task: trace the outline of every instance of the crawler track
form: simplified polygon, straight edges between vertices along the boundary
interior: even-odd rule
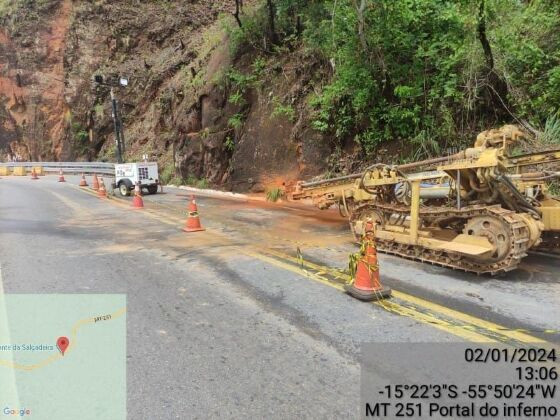
[[[452,220],[466,223],[472,218],[482,216],[501,223],[509,246],[506,253],[498,260],[490,258],[486,261],[473,259],[462,255],[444,250],[428,248],[420,245],[412,245],[386,240],[378,240],[378,250],[389,254],[398,255],[402,257],[473,273],[495,275],[513,270],[527,254],[529,246],[529,231],[523,217],[499,206],[469,206],[461,209],[447,208],[420,208],[421,225],[427,225],[438,220]],[[369,203],[354,209],[351,220],[351,225],[371,215],[382,216],[383,220],[382,225],[396,215],[405,218],[410,212],[409,207],[386,204],[375,204]],[[462,230],[453,229],[457,233],[462,233]]]

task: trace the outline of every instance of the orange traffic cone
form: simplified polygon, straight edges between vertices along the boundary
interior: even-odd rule
[[[31,178],[32,180],[36,180],[39,179],[35,170],[35,168],[32,168]]]
[[[352,296],[360,300],[367,301],[372,301],[384,299],[391,296],[391,289],[382,285],[379,278],[379,269],[377,257],[377,252],[375,244],[375,235],[374,226],[372,221],[368,221],[365,228],[365,232],[362,238],[362,250],[355,256],[358,258],[354,282],[350,285],[345,285],[345,290]]]
[[[88,185],[84,174],[82,172],[82,177],[79,184],[80,187],[87,187]]]
[[[107,196],[107,192],[105,188],[104,181],[102,177],[100,177],[98,181],[98,197],[101,198],[106,198]]]
[[[63,171],[61,168],[59,172],[59,177],[58,182],[65,182],[64,175],[63,176]]]
[[[134,195],[132,202],[132,208],[135,209],[140,209],[144,207],[141,190],[139,181],[135,184]]]
[[[202,231],[206,230],[201,226],[196,203],[194,195],[191,196],[191,201],[188,207],[188,215],[185,226],[182,230],[186,232],[191,232]]]
[[[92,188],[94,191],[98,191],[100,187],[100,186],[99,180],[96,174],[94,172],[92,183]]]

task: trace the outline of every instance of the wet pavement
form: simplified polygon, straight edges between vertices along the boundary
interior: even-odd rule
[[[473,275],[384,255],[379,258],[382,282],[394,288],[394,297],[388,302],[375,304],[359,302],[342,292],[349,253],[357,251],[346,222],[336,211],[321,211],[300,205],[197,196],[198,209],[205,232],[182,233],[190,191],[167,187],[164,194],[144,196],[145,209],[131,210],[131,197],[103,200],[77,186],[80,177],[66,176],[68,183],[58,183],[53,175],[35,181],[14,177],[0,178],[0,262],[5,293],[126,293],[128,301],[128,405],[131,418],[171,418],[202,418],[219,414],[235,418],[353,417],[357,413],[359,394],[359,354],[363,342],[415,342],[498,341],[517,346],[540,340],[559,342],[560,298],[559,259],[530,255],[518,270],[500,278]]]

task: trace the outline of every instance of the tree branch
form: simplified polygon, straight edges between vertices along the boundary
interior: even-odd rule
[[[235,0],[235,7],[236,5],[235,13],[233,13],[233,15],[240,29],[241,27],[242,29],[242,23],[240,19],[240,13],[242,13],[243,5],[243,0]]]
[[[364,31],[365,29],[365,21],[364,14],[367,4],[367,0],[361,0],[360,5],[358,5],[357,0],[352,0],[357,13],[358,21],[358,32],[360,40],[361,45],[364,52],[368,52],[368,46]]]
[[[490,70],[494,70],[494,60],[492,50],[486,34],[486,23],[485,4],[485,0],[480,0],[477,31],[478,33],[478,37],[481,43],[484,53],[487,65]]]
[[[273,0],[267,0],[268,15],[269,21],[270,36],[272,44],[277,44],[278,42],[278,36],[276,32],[275,25],[275,17],[276,9]]]

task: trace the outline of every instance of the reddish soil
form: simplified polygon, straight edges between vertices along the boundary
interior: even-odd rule
[[[3,124],[4,136],[11,139],[10,149],[25,159],[41,159],[39,150],[44,148],[44,142],[49,140],[54,142],[50,153],[58,157],[61,146],[61,140],[68,108],[64,99],[64,84],[65,74],[63,61],[66,35],[70,25],[72,10],[72,0],[62,0],[59,4],[59,10],[53,14],[54,18],[38,29],[34,44],[28,45],[17,44],[8,35],[7,30],[0,33],[0,48],[6,52],[7,61],[0,63],[0,102],[4,107],[5,118]],[[29,61],[30,51],[38,52],[37,59]],[[35,96],[37,92],[41,93],[38,102]],[[22,133],[18,139],[17,131]],[[20,55],[26,56],[21,60]]]

